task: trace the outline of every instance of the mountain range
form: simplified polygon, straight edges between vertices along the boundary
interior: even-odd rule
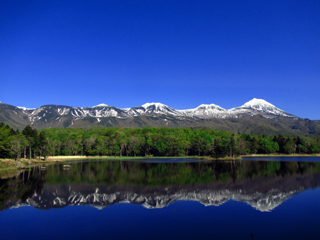
[[[62,105],[44,105],[38,108],[32,109],[24,107],[18,107],[0,102],[0,121],[13,127],[19,129],[23,129],[27,124],[38,129],[54,127],[65,128],[83,128],[116,127],[136,128],[145,127],[179,127],[210,128],[235,132],[255,134],[272,134],[297,135],[320,136],[320,120],[312,121],[308,119],[303,119],[288,113],[280,109],[264,100],[254,98],[241,106],[229,109],[228,110],[214,104],[202,104],[196,108],[184,110],[177,110],[161,103],[147,103],[141,106],[129,108],[119,108],[105,104],[101,104],[91,107],[73,107]]]

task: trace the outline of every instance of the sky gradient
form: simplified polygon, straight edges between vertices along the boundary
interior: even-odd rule
[[[213,103],[227,109],[240,106],[253,98],[261,98],[290,113],[299,117],[320,120],[320,1],[298,1],[294,0],[282,1],[187,1],[120,1],[30,1],[0,0],[0,101],[16,106],[37,107],[47,104],[60,104],[79,107],[92,106],[102,103],[121,108],[140,106],[147,102],[160,102],[176,109],[185,109],[194,108],[200,105]]]

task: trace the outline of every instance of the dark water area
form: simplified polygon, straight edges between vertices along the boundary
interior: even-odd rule
[[[123,239],[247,239],[319,239],[319,232],[317,228],[320,216],[320,162],[299,158],[299,161],[266,161],[250,159],[251,160],[235,161],[203,161],[166,159],[164,162],[159,159],[144,161],[92,161],[70,162],[71,168],[67,169],[61,164],[51,165],[44,168],[37,167],[28,171],[0,172],[0,239],[90,239],[94,238]]]

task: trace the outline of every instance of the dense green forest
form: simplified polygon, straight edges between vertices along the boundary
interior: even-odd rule
[[[174,128],[150,128],[128,129],[120,128],[84,129],[71,129],[51,128],[38,131],[28,125],[22,131],[16,130],[7,125],[0,123],[0,158],[31,158],[51,156],[67,156],[71,155],[78,156],[196,156],[209,156],[217,158],[226,157],[234,157],[246,154],[262,154],[277,153],[292,154],[297,153],[302,154],[311,154],[320,152],[320,137],[287,137],[279,135],[273,136],[267,136],[263,135],[255,136],[248,134],[234,134],[224,131],[217,131],[210,129]]]

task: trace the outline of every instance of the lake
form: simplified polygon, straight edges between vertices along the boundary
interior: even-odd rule
[[[281,159],[251,158],[240,161],[203,161],[188,159],[174,159],[139,161],[89,161],[69,162],[70,169],[63,168],[63,164],[50,165],[45,168],[33,168],[27,171],[0,172],[0,213],[1,239],[116,239],[294,239],[319,239],[318,225],[320,217],[320,157],[295,159],[279,158]]]

